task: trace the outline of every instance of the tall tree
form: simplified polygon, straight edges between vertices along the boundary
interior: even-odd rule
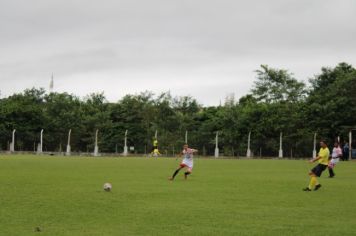
[[[293,75],[286,70],[270,68],[266,65],[261,65],[261,69],[256,71],[257,75],[257,79],[252,90],[252,93],[257,100],[268,103],[288,101],[286,102],[294,102],[299,101],[304,98],[306,92],[304,83],[299,81],[293,77]]]
[[[320,74],[311,79],[312,87],[307,102],[307,106],[305,110],[306,122],[310,127],[312,127],[322,135],[332,141],[337,135],[343,135],[346,140],[346,138],[348,129],[356,126],[356,107],[353,105],[356,104],[356,70],[350,65],[345,63],[341,63],[334,68],[323,68]]]

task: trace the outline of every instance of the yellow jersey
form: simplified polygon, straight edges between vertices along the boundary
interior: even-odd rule
[[[156,140],[153,141],[153,146],[158,146],[158,141]]]
[[[330,152],[328,148],[329,147],[324,148],[320,148],[318,156],[321,158],[318,161],[319,163],[324,165],[328,165],[329,161],[329,158]]]

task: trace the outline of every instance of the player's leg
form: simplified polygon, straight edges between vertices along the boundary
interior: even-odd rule
[[[308,187],[310,188],[308,189],[313,189],[313,187],[315,191],[316,190],[321,187],[321,186],[318,181],[317,178],[318,177],[314,174],[312,174],[311,177],[310,182]]]
[[[333,168],[334,170],[334,165],[329,165],[328,168],[329,174],[329,178],[333,178],[335,175],[334,171]]]
[[[175,171],[172,176],[171,178],[170,176],[170,180],[174,180],[175,176],[179,173],[179,171],[185,167],[185,165],[184,164],[180,164],[180,167],[177,169]]]
[[[309,174],[311,177],[309,185],[307,188],[303,189],[305,191],[311,191],[314,187],[314,191],[318,190],[322,185],[318,183],[317,177],[320,177],[322,173],[327,167],[327,165],[319,164],[313,168]]]
[[[313,168],[309,173],[310,177],[311,177],[310,180],[308,187],[304,188],[303,191],[310,191],[314,189],[314,190],[318,190],[321,186],[322,185],[318,183],[317,177],[320,176],[323,170],[321,169],[324,169],[320,167],[323,167],[319,164]]]
[[[153,146],[149,155],[149,157],[152,157],[154,154],[154,148]]]
[[[158,149],[154,149],[153,154],[154,157],[158,157]]]
[[[311,178],[310,179],[308,187],[303,189],[305,191],[311,191],[315,187],[320,184],[318,183],[316,175],[312,172],[309,173],[309,174]]]
[[[187,179],[188,175],[190,175],[192,172],[192,168],[188,167],[186,172],[184,174],[185,179]]]
[[[331,178],[333,178],[335,176],[334,169],[335,166],[338,161],[338,159],[332,159],[329,164],[328,166],[329,176]]]

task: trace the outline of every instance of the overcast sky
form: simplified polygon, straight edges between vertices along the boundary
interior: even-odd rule
[[[48,89],[52,72],[54,73],[54,90],[58,92],[68,92],[80,96],[103,91],[109,101],[117,101],[125,95],[137,93],[147,90],[157,93],[170,91],[173,96],[192,95],[203,105],[216,105],[228,95],[233,93],[237,99],[250,92],[255,78],[255,71],[263,63],[271,67],[287,69],[294,74],[297,79],[306,81],[320,70],[321,66],[333,66],[344,61],[356,66],[356,0],[250,0],[246,1],[230,0],[78,0],[0,0],[0,89],[2,97],[33,87],[41,87]]]

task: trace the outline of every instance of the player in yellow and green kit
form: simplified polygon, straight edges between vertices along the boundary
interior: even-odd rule
[[[151,152],[151,156],[156,156],[156,157],[161,155],[161,154],[158,149],[158,140],[155,138],[153,142],[153,147]]]
[[[325,141],[321,141],[320,144],[321,147],[317,157],[309,161],[311,163],[318,161],[318,165],[313,168],[310,172],[309,174],[311,177],[310,181],[309,186],[303,189],[303,191],[310,191],[314,189],[314,191],[318,190],[321,186],[322,185],[318,183],[317,178],[321,176],[322,172],[328,167],[330,153]]]

